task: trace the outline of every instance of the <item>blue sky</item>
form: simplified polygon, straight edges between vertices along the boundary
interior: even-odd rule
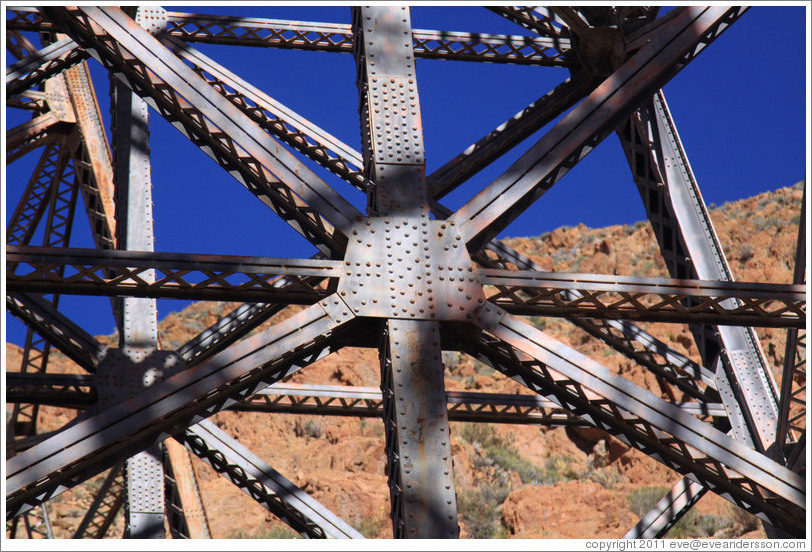
[[[665,87],[665,94],[706,202],[718,204],[796,183],[805,177],[808,165],[806,78],[808,63],[806,41],[808,8],[760,6],[750,10]],[[154,112],[151,117],[156,251],[293,257],[309,257],[315,250],[261,203]],[[566,78],[564,69],[420,59],[416,62],[429,173]],[[201,51],[345,142],[360,150],[354,61],[351,55],[330,53],[204,45],[196,45]],[[563,225],[585,224],[592,227],[635,222],[646,217],[617,138],[612,135],[504,232],[504,236],[535,236]],[[414,7],[411,20],[414,28],[518,34],[530,33],[485,9],[473,7]],[[349,7],[263,7],[167,6],[172,11],[350,23]],[[93,334],[108,334],[114,327],[107,298],[62,297],[61,308]],[[455,209],[491,181],[548,129],[543,129],[498,162],[472,179],[443,202]],[[39,155],[33,153],[7,167],[5,182],[7,223]],[[366,204],[364,195],[317,167],[315,172],[361,209]],[[106,73],[92,60],[91,70],[105,118],[108,110]],[[74,227],[73,247],[92,247],[85,215],[81,212]],[[22,344],[25,331],[20,323],[8,315],[7,341]],[[186,302],[163,300],[159,302],[160,317],[184,307]],[[7,123],[10,127],[26,120],[25,114],[10,111]]]

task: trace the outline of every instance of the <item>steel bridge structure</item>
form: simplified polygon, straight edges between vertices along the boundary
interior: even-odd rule
[[[793,284],[734,282],[661,88],[748,10],[741,7],[679,7],[663,13],[656,7],[488,7],[518,26],[522,36],[412,29],[409,7],[352,7],[352,25],[168,12],[158,7],[47,6],[6,9],[7,52],[17,60],[7,67],[7,107],[30,112],[30,120],[6,131],[7,164],[25,155],[40,156],[21,198],[9,198],[5,276],[7,311],[29,327],[21,365],[6,373],[6,402],[13,407],[7,427],[6,493],[7,537],[50,535],[49,500],[99,474],[107,474],[74,537],[89,538],[108,535],[116,512],[125,511],[128,538],[209,537],[209,531],[189,457],[195,454],[303,536],[317,538],[359,538],[363,536],[206,418],[225,409],[381,418],[384,426],[393,530],[396,538],[457,538],[459,531],[448,421],[596,426],[684,476],[626,536],[632,538],[662,537],[708,490],[761,518],[769,536],[805,536],[805,343],[806,309],[804,214],[801,218]],[[671,278],[653,278],[548,272],[495,237],[611,133],[621,144]],[[319,250],[312,258],[274,258],[157,252],[154,247],[148,115],[162,117]],[[414,68],[421,58],[568,68],[570,77],[436,170],[426,175],[419,88]],[[352,148],[197,50],[195,43],[335,52],[355,59],[362,150]],[[687,402],[669,402],[549,336],[527,321],[526,316],[562,317],[653,373],[663,385],[678,391]],[[380,388],[290,385],[285,378],[345,346],[376,348],[380,359]],[[242,305],[175,351],[161,349],[157,331],[157,298],[237,301]],[[528,388],[525,396],[445,391],[442,351],[457,351],[473,356]],[[118,324],[119,345],[107,348],[58,308],[64,294],[107,296]],[[539,129],[555,123],[503,173],[454,211],[444,207],[443,198]],[[645,331],[636,322],[688,323],[702,359],[692,361]],[[787,329],[786,361],[779,387],[752,328],[764,326]],[[91,58],[110,72],[111,125],[109,143],[87,64]],[[36,422],[41,404],[77,409],[78,416],[59,430],[41,433]],[[367,195],[367,208],[361,211],[313,171],[318,164]],[[86,211],[95,249],[71,247],[71,230],[77,209]],[[47,360],[56,349],[80,366],[86,374],[51,374]],[[305,308],[254,335],[250,333],[293,303]]]

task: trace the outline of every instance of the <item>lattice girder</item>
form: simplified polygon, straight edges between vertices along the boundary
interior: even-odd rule
[[[746,401],[727,390],[745,377],[733,365],[728,382],[708,359],[705,367],[671,350],[629,320],[805,329],[805,287],[797,274],[793,286],[694,279],[656,279],[549,273],[493,238],[625,120],[638,141],[650,97],[747,10],[739,7],[678,8],[657,19],[657,8],[490,8],[538,35],[530,37],[411,29],[407,8],[355,8],[353,25],[156,12],[143,27],[119,7],[49,7],[12,9],[6,26],[15,32],[8,46],[19,60],[6,71],[9,106],[30,111],[32,120],[6,132],[10,162],[43,145],[46,151],[13,217],[7,247],[8,309],[92,374],[85,377],[22,375],[9,380],[9,400],[17,405],[53,404],[88,410],[53,436],[30,435],[7,464],[8,516],[28,515],[50,498],[104,470],[113,468],[76,536],[103,536],[125,501],[120,462],[171,435],[306,537],[357,537],[361,535],[316,502],[296,498],[302,492],[214,426],[194,423],[223,409],[379,417],[384,421],[394,536],[457,537],[458,531],[448,419],[598,426],[686,476],[627,537],[660,536],[709,489],[791,535],[804,533],[805,494],[793,442],[806,427],[799,402],[802,353],[787,362],[780,420],[768,420],[785,454],[771,456],[758,450],[734,410]],[[125,251],[123,206],[127,196],[113,198],[112,165],[125,148],[114,140],[112,158],[84,60],[91,56],[117,77],[116,93],[147,103],[321,251],[312,259],[281,259]],[[573,76],[427,176],[414,58],[568,67]],[[83,329],[33,294],[58,292],[127,298],[121,314],[149,322],[135,306],[153,304],[155,297],[240,301],[246,303],[175,351],[159,354],[179,363],[151,386],[111,400],[104,383],[129,363],[123,350],[104,351]],[[360,98],[362,154],[190,46],[188,42],[343,52],[355,55]],[[514,314],[564,317],[654,373],[663,384],[685,392],[691,403],[666,402],[519,321]],[[266,388],[345,345],[379,347],[382,390]],[[543,396],[506,397],[444,392],[442,349],[469,351]],[[563,114],[563,118],[503,174],[453,212],[437,202],[527,137]],[[82,192],[96,250],[68,248],[72,210]],[[302,155],[368,195],[365,215],[309,168]],[[176,475],[169,469],[169,529],[175,537],[191,536]],[[58,248],[27,247],[47,207],[49,192],[53,204],[46,225],[61,242]],[[291,303],[310,306],[252,338],[243,337]],[[67,33],[38,51],[19,31]],[[656,137],[648,143],[646,179],[658,172]],[[62,167],[74,169],[67,193],[51,181]],[[643,145],[618,131],[632,162]],[[742,443],[716,428],[730,422]],[[71,205],[70,218],[59,214],[58,201]]]

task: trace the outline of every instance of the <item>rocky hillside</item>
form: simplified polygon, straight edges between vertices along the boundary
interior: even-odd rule
[[[680,476],[599,430],[571,429],[530,426],[452,423],[452,448],[462,536],[472,538],[548,538],[621,537]],[[391,538],[382,423],[373,420],[225,412],[214,417],[217,424],[368,537]],[[745,281],[791,282],[802,190],[800,185],[719,206],[711,214],[736,280]],[[513,238],[508,243],[550,271],[667,276],[648,222],[633,225],[593,229],[581,225],[530,238]],[[293,538],[293,533],[235,487],[197,459],[193,462],[214,538]],[[710,493],[669,536],[763,537],[764,533],[756,519]],[[292,376],[291,381],[301,383],[377,386],[380,378],[376,350],[345,349]],[[655,393],[675,400],[649,373],[561,319],[533,319],[545,332]],[[527,392],[516,383],[465,355],[445,353],[447,389],[513,393]],[[162,346],[174,349],[234,308],[234,304],[200,303],[166,317],[160,325]],[[50,504],[56,536],[68,537],[76,527],[100,482],[100,477],[59,497]],[[662,324],[640,324],[675,349],[697,360],[697,352],[686,326]],[[783,360],[785,330],[763,329],[757,332],[778,380]],[[43,431],[55,429],[70,420],[75,413],[51,407],[41,409],[39,424]],[[14,371],[20,363],[20,348],[7,344],[7,366]],[[53,357],[54,371],[80,371],[58,353]],[[121,536],[121,518],[111,536]],[[102,336],[102,341],[115,344],[115,336]],[[280,318],[297,309],[291,306]]]

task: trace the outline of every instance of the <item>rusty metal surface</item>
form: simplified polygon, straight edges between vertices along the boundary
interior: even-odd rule
[[[658,7],[495,7],[490,9],[540,36],[411,30],[408,7],[354,8],[352,25],[165,13],[162,8],[44,6],[9,10],[7,50],[19,60],[7,72],[9,106],[26,110],[34,119],[8,131],[8,163],[45,144],[47,149],[9,224],[8,303],[14,313],[89,371],[99,370],[94,382],[35,373],[10,376],[9,396],[16,405],[57,404],[91,408],[61,431],[37,435],[25,419],[10,449],[7,506],[12,518],[195,422],[225,408],[383,417],[395,536],[455,537],[458,529],[447,420],[593,425],[654,457],[687,477],[627,536],[660,536],[709,488],[791,535],[803,533],[802,451],[805,445],[805,410],[797,403],[804,391],[803,336],[790,337],[780,408],[764,409],[759,385],[756,400],[738,391],[758,383],[758,350],[724,337],[753,330],[725,329],[719,346],[700,331],[697,342],[706,357],[703,367],[621,318],[695,323],[803,326],[805,287],[730,283],[708,271],[672,273],[676,280],[540,273],[533,263],[492,238],[632,113],[658,132],[630,148],[649,157],[649,171],[697,188],[666,107],[646,103],[657,90],[744,13],[744,8],[677,8],[658,18]],[[118,133],[128,109],[118,112],[112,146],[118,168],[138,190],[114,196],[112,156],[86,63],[64,68],[90,54],[119,77],[113,98],[143,99],[319,249],[321,258],[310,260],[119,252],[113,249],[152,249],[148,158],[126,158],[145,137]],[[571,67],[573,76],[426,177],[416,58]],[[360,153],[182,41],[355,53],[359,89],[362,145]],[[524,324],[498,307],[517,313],[564,317],[656,374],[661,385],[686,393],[692,402],[677,404],[659,399]],[[380,348],[382,390],[264,387],[347,345]],[[240,300],[246,302],[174,353],[153,351],[154,308],[139,309],[158,296]],[[62,292],[121,295],[122,348],[106,351],[55,308],[19,292]],[[441,349],[464,350],[492,364],[545,398],[488,396],[445,392]],[[152,471],[131,466],[132,512],[143,511],[159,533],[158,493],[168,482],[172,536],[190,537],[177,474],[159,475],[159,461]],[[501,176],[454,214],[436,201],[573,106],[572,111]],[[263,502],[282,504],[256,485],[271,472],[224,437],[203,455],[222,468],[219,458],[239,453],[222,473]],[[109,478],[83,524],[102,537],[124,498]],[[67,249],[71,217],[64,215],[81,191],[97,250]],[[312,172],[303,162],[315,162],[368,195],[367,217]],[[287,303],[316,304],[255,337],[239,341]],[[57,250],[24,248],[43,221],[61,247]],[[311,537],[325,534],[293,509],[280,506],[277,513]],[[778,437],[787,470],[761,451],[765,433]],[[21,31],[66,32],[68,36],[43,33],[39,50]],[[32,339],[28,363],[45,365]],[[738,405],[756,401],[749,423]],[[665,223],[688,230],[692,222],[679,217]],[[60,165],[71,184],[53,184]],[[327,513],[321,504],[309,503],[315,517]],[[682,249],[701,264],[714,260]],[[672,269],[674,247],[663,251]],[[740,443],[725,434],[730,426]]]

